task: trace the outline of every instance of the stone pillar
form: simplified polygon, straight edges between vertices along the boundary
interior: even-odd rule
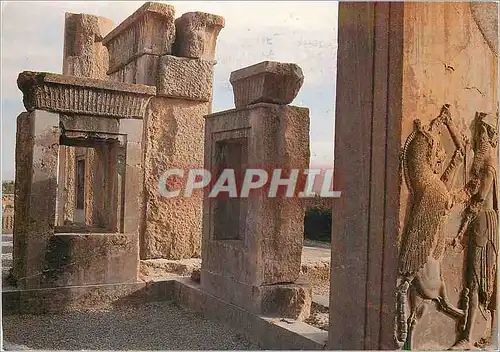
[[[190,13],[196,24],[195,28],[185,28],[183,19],[176,21],[178,35],[174,46],[190,47],[192,39],[184,39],[183,34],[195,30],[199,37],[197,44],[206,49],[191,53],[188,58],[171,55],[171,47],[165,49],[166,55],[157,56],[152,80],[139,72],[135,75],[147,84],[155,84],[157,88],[157,96],[151,100],[145,128],[145,146],[144,163],[145,167],[144,220],[141,239],[141,259],[152,259],[163,258],[175,260],[200,256],[202,209],[202,199],[200,194],[188,197],[165,198],[160,194],[158,185],[161,175],[168,169],[179,168],[187,171],[192,168],[201,168],[203,164],[203,133],[204,123],[203,116],[211,112],[213,73],[215,53],[215,44],[219,31],[224,25],[224,19],[219,16],[201,13]],[[176,28],[168,21],[163,21],[164,31],[172,30],[174,35]]]
[[[478,20],[469,3],[340,3],[339,7],[334,188],[342,192],[342,197],[333,201],[331,280],[329,349],[339,350],[386,349],[404,348],[440,350],[447,349],[464,336],[460,329],[466,308],[465,299],[467,252],[447,244],[457,235],[464,220],[461,215],[468,202],[452,196],[465,188],[471,176],[470,170],[473,158],[471,126],[477,124],[476,111],[496,112],[497,103],[497,53],[487,44],[499,41],[484,38],[491,23],[486,17]],[[484,317],[478,312],[471,344],[489,335],[489,312]],[[419,315],[413,325],[406,323],[412,311]],[[423,298],[432,298],[444,304],[424,303],[418,307]],[[416,291],[417,280],[426,291]],[[497,16],[496,3],[489,12]],[[487,127],[493,136],[495,127]]]
[[[161,176],[167,169],[178,168],[185,170],[186,175],[190,168],[203,168],[203,135],[204,123],[203,116],[209,113],[212,96],[213,67],[216,62],[199,59],[179,58],[168,55],[160,57],[157,96],[151,101],[146,125],[145,182],[145,221],[141,247],[141,259],[169,258],[175,260],[200,256],[202,208],[202,199],[201,194],[185,197],[165,198],[159,191],[158,185]]]
[[[309,316],[311,301],[311,291],[308,285],[300,281],[299,276],[303,238],[304,206],[297,198],[268,197],[268,187],[253,191],[247,198],[228,199],[226,193],[217,198],[208,198],[209,189],[205,190],[203,213],[203,241],[201,282],[202,288],[209,293],[256,314],[273,315],[302,320]],[[259,103],[254,104],[250,101],[241,104],[235,109],[207,115],[205,129],[205,168],[211,171],[213,176],[220,174],[223,168],[235,168],[237,183],[247,168],[263,168],[269,172],[276,168],[287,170],[291,168],[306,169],[309,164],[309,109],[286,105],[289,101],[280,98],[280,92],[274,91],[271,83],[294,82],[288,88],[297,93],[303,81],[302,71],[297,65],[272,62],[266,62],[231,73],[231,82],[236,82],[252,90]],[[234,91],[235,101],[242,102],[240,94],[250,94],[243,89]]]
[[[19,287],[23,289],[38,288],[43,280],[43,266],[45,259],[46,248],[50,237],[54,234],[57,187],[57,165],[59,146],[59,114],[39,110],[35,110],[30,113],[26,112],[19,115],[17,121],[16,150],[15,212],[14,222],[13,265],[13,272]]]
[[[102,43],[103,38],[112,30],[115,25],[110,19],[94,15],[65,13],[63,61],[63,75],[102,79],[106,79],[109,62],[108,50]],[[75,149],[71,147],[60,145],[58,188],[57,225],[62,226],[68,221],[74,222],[75,196]],[[96,171],[98,166],[90,163],[89,158],[87,170],[91,172]],[[92,205],[92,188],[85,193],[89,195],[86,203]]]
[[[108,50],[103,44],[103,38],[114,28],[114,23],[109,19],[95,15],[66,13],[65,18],[64,43],[63,66],[63,74],[75,76],[101,79],[105,79],[109,64]]]

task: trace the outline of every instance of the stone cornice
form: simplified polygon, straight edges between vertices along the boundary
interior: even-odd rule
[[[151,13],[158,15],[167,19],[173,18],[175,14],[175,10],[173,6],[165,4],[159,3],[150,2],[146,2],[142,6],[105,36],[103,40],[103,44],[106,45],[115,38],[120,35],[132,25],[142,19],[146,14]]]
[[[23,93],[23,103],[28,112],[36,109],[56,112],[124,118],[143,118],[150,97],[156,95],[156,87],[115,82],[40,72],[25,71],[19,74],[17,82],[19,88]]]
[[[102,41],[103,45],[107,47],[109,54],[109,68],[107,74],[109,75],[119,70],[129,63],[146,54],[153,55],[163,55],[171,53],[173,44],[175,39],[175,26],[174,22],[175,10],[173,6],[160,3],[147,2],[109,33]]]

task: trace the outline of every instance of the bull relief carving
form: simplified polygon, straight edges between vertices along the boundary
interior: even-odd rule
[[[413,343],[413,334],[417,323],[425,313],[427,304],[436,301],[441,311],[458,320],[465,317],[465,312],[450,303],[447,296],[445,283],[441,275],[441,265],[446,247],[446,242],[444,230],[450,211],[454,205],[455,192],[451,189],[456,172],[464,160],[465,146],[464,139],[452,119],[449,105],[444,105],[438,117],[431,121],[429,126],[422,125],[419,120],[415,120],[414,130],[407,139],[402,153],[402,163],[405,182],[410,192],[411,203],[403,234],[399,262],[399,276],[397,304],[396,339],[400,347],[411,350]],[[455,151],[446,169],[442,171],[447,155],[440,142],[442,126],[445,126],[455,145]]]
[[[462,199],[466,200],[466,205],[461,226],[458,234],[451,243],[453,248],[465,241],[465,247],[467,251],[464,290],[469,296],[469,304],[463,318],[462,329],[458,340],[452,348],[456,350],[466,350],[483,345],[490,345],[491,337],[497,333],[496,317],[498,232],[498,186],[497,182],[498,162],[497,158],[498,132],[498,117],[491,114],[477,113],[474,121],[473,144],[474,158],[470,174],[470,180],[466,185],[461,193]],[[486,318],[488,310],[491,315],[491,332],[486,331],[480,341],[472,341],[472,332],[478,313]]]

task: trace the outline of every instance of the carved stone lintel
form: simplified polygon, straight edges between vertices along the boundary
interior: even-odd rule
[[[93,79],[38,72],[25,71],[19,74],[17,82],[19,88],[23,93],[23,103],[28,112],[36,109],[57,112],[72,113],[86,115],[94,115],[124,118],[143,118],[149,98],[156,94],[156,87],[119,83]]]

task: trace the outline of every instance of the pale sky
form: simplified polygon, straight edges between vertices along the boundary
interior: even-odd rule
[[[337,36],[337,3],[322,1],[239,2],[221,1],[217,2],[165,1],[176,7],[176,18],[189,11],[201,11],[224,16],[226,24],[218,38],[214,83],[213,112],[234,108],[233,97],[229,78],[230,72],[265,60],[297,63],[302,68],[305,78],[302,88],[292,105],[309,107],[311,120],[311,164],[331,165],[333,160],[333,139]],[[16,116],[23,111],[22,96],[16,84],[18,74],[25,70],[62,73],[62,62],[64,19],[65,12],[94,14],[112,19],[118,25],[145,2],[141,1],[76,2],[70,1],[35,2],[5,1],[2,5],[2,27],[1,35],[2,45],[1,72],[2,96],[2,179],[14,179]]]

